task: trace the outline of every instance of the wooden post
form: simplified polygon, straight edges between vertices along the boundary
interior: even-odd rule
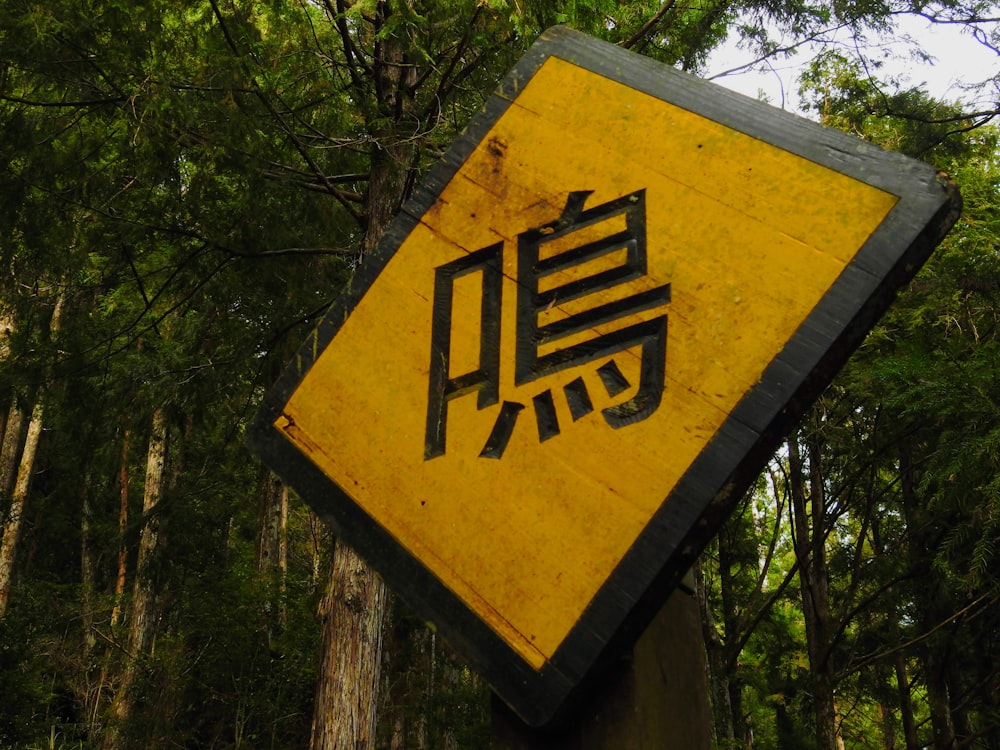
[[[706,658],[697,599],[680,588],[672,595],[636,645],[630,658],[623,659],[619,668],[609,676],[600,694],[578,709],[580,715],[559,733],[541,732],[527,727],[495,697],[493,712],[493,750],[711,750],[712,716],[709,696]]]

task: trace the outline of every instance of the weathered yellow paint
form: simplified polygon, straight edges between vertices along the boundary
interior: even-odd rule
[[[870,186],[558,59],[547,60],[407,238],[293,394],[277,427],[532,666],[540,668],[554,652],[678,480],[889,211],[897,199]],[[517,234],[559,218],[570,191],[592,190],[587,207],[646,189],[649,271],[647,276],[602,291],[604,302],[671,284],[665,391],[660,407],[646,420],[615,430],[602,419],[600,409],[629,399],[634,390],[610,399],[596,375],[597,361],[516,388],[513,378]],[[477,410],[475,394],[449,402],[446,455],[424,460],[434,268],[501,240],[505,241],[500,398],[528,404],[501,459],[479,458],[500,406]],[[449,377],[467,372],[479,361],[480,299],[478,273],[456,285]],[[539,443],[530,398],[551,386],[555,393],[576,376],[584,376],[596,411],[573,423],[565,399],[555,398],[562,434]],[[539,316],[544,324],[595,305],[593,298],[556,304]],[[663,314],[655,309],[596,327],[602,333]],[[638,349],[616,359],[631,383],[638,379]],[[621,256],[594,261],[599,270],[616,266]],[[562,282],[545,278],[543,289]],[[580,276],[568,269],[563,281]]]

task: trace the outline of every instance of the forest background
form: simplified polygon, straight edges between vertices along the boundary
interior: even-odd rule
[[[966,209],[958,225],[772,461],[696,567],[718,749],[1000,748],[1000,423],[998,212],[997,82],[969,69],[963,97],[943,102],[891,78],[866,50],[909,14],[964,28],[969,43],[997,53],[999,8],[991,2],[646,0],[195,0],[6,0],[0,10],[0,303],[4,320],[0,374],[0,748],[488,748],[490,695],[481,680],[383,589],[378,579],[244,447],[243,433],[263,393],[377,240],[406,196],[542,29],[562,22],[697,75],[718,45],[735,42],[766,66],[804,44],[819,43],[800,83],[806,115],[945,169],[961,186]]]

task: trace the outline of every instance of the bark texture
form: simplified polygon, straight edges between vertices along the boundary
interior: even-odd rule
[[[906,666],[905,656],[902,650],[897,650],[894,657],[893,667],[895,672],[900,711],[900,718],[902,725],[905,746],[905,750],[919,750],[919,744],[916,720],[915,720],[911,688]],[[897,641],[901,639],[897,635]]]
[[[323,619],[320,675],[318,679],[310,747],[314,750],[361,750],[374,747],[376,716],[376,688],[379,678],[384,617],[386,606],[386,591],[383,581],[349,547],[337,544],[329,585],[320,607],[320,613]]]
[[[166,484],[166,465],[168,450],[168,422],[166,409],[160,406],[153,414],[146,465],[143,505],[143,526],[140,539],[128,618],[128,635],[124,661],[112,704],[111,719],[102,743],[103,750],[117,750],[126,746],[125,731],[135,706],[134,688],[145,658],[149,655],[157,617],[157,593],[153,578],[153,560],[160,550],[160,526],[159,507]]]
[[[5,616],[8,608],[13,582],[14,567],[24,511],[34,467],[35,458],[42,430],[44,407],[40,396],[29,420],[25,444],[23,449],[6,521],[3,528],[3,538],[0,544],[0,618]]]
[[[285,542],[285,536],[287,520],[288,495],[287,488],[273,472],[266,468],[262,467],[258,485],[258,538],[256,548],[256,565],[259,573],[268,574],[277,571],[282,574],[287,566]]]
[[[118,477],[119,499],[119,513],[118,524],[119,546],[117,560],[114,603],[111,615],[111,626],[115,627],[120,623],[122,602],[124,596],[127,574],[127,548],[125,540],[129,514],[128,502],[129,498],[129,446],[131,435],[129,430],[125,430],[123,437],[121,456]]]
[[[311,742],[312,750],[369,750],[374,747],[378,683],[387,595],[383,580],[350,548],[337,542],[330,585],[323,607],[322,664],[317,687]],[[409,113],[411,89],[416,80],[416,69],[407,58],[413,46],[406,29],[380,34],[389,25],[393,14],[392,3],[379,2],[376,9],[376,35],[372,68],[377,108],[372,119],[373,139],[366,206],[366,223],[361,260],[376,247],[404,199],[416,151]]]
[[[91,493],[91,475],[85,477],[81,491],[81,546],[80,550],[81,572],[81,612],[83,631],[83,655],[85,660],[89,662],[91,652],[96,644],[96,636],[94,628],[95,601],[97,576],[96,569],[96,558],[93,541],[92,520],[93,511],[90,497]]]
[[[798,562],[802,604],[811,677],[817,750],[841,750],[835,696],[835,678],[830,660],[830,654],[834,630],[829,598],[829,575],[826,556],[825,505],[822,473],[818,449],[809,449],[808,493],[807,495],[806,469],[801,458],[798,441],[794,438],[788,441],[789,457],[789,472],[795,539],[795,552]]]
[[[2,445],[0,445],[0,499],[0,529],[6,523],[7,499],[12,493],[17,473],[18,460],[25,437],[26,420],[22,409],[15,398],[11,402],[6,418]]]
[[[13,584],[14,567],[25,507],[34,470],[34,466],[43,426],[45,396],[44,387],[40,387],[36,399],[28,424],[9,506],[3,528],[3,537],[0,543],[0,619],[6,615]],[[60,294],[55,304],[49,326],[49,340],[55,340],[60,329],[65,303],[65,294]],[[4,444],[4,452],[8,448]]]

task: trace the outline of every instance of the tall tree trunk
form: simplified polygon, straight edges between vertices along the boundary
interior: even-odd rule
[[[125,539],[129,513],[129,445],[131,437],[131,431],[127,429],[123,433],[121,456],[118,475],[119,499],[118,540],[118,549],[114,597],[110,623],[113,628],[120,624],[122,600],[124,596],[127,573],[127,547]]]
[[[17,474],[18,462],[25,436],[25,429],[27,425],[22,409],[16,397],[12,397],[5,421],[2,444],[0,444],[0,531],[5,524],[9,510],[8,505]]]
[[[726,671],[725,680],[726,693],[724,700],[728,709],[733,741],[749,744],[749,731],[743,705],[743,688],[742,679],[734,672],[738,654],[733,652],[739,647],[732,645],[739,642],[741,635],[739,609],[741,605],[734,591],[733,567],[736,563],[732,535],[738,532],[731,526],[723,529],[718,538],[720,581],[724,634],[724,649],[721,655],[723,666]]]
[[[906,667],[906,659],[902,650],[897,650],[895,654],[894,665],[898,695],[898,702],[906,750],[919,750],[917,730],[913,707],[910,683]]]
[[[819,451],[814,445],[810,445],[809,492],[807,497],[804,465],[801,458],[797,439],[793,438],[787,442],[789,453],[789,472],[795,539],[795,552],[799,567],[799,577],[812,687],[817,750],[838,750],[838,726],[835,702],[835,683],[829,658],[832,632],[826,558],[825,507]]]
[[[13,580],[14,567],[25,507],[34,470],[34,465],[43,425],[45,393],[44,383],[39,386],[35,404],[27,426],[24,445],[18,465],[18,469],[0,545],[0,618],[4,617],[8,608]],[[49,340],[54,342],[60,329],[65,303],[65,293],[60,293],[55,305],[49,324]]]
[[[17,548],[22,524],[22,520],[34,467],[34,462],[41,436],[44,410],[42,394],[40,394],[30,417],[24,448],[22,452],[14,488],[0,546],[0,619],[6,615],[13,583],[13,574]]]
[[[96,642],[96,636],[94,630],[95,595],[96,575],[91,524],[92,517],[91,495],[91,476],[88,472],[84,479],[81,490],[81,545],[80,549],[81,561],[81,610],[83,633],[83,650],[84,664],[89,665],[90,656]]]
[[[952,721],[955,737],[954,741],[956,747],[963,747],[973,740],[977,733],[968,706],[968,701],[965,697],[968,693],[966,687],[962,668],[956,658],[949,658],[946,662],[946,669],[945,680],[948,691]]]
[[[83,723],[88,736],[94,738],[99,736],[99,715],[107,687],[108,663],[108,654],[104,653],[99,670],[92,670],[92,661],[96,662],[98,658],[95,649],[97,645],[97,627],[95,622],[97,589],[97,567],[92,526],[93,514],[91,478],[88,474],[82,493],[81,526],[81,607],[83,631],[82,649],[86,690],[84,697]]]
[[[994,680],[984,691],[984,715],[1000,716],[1000,685]],[[979,670],[985,683],[1000,673],[1000,653],[994,648],[989,656],[980,661]],[[995,722],[983,728],[983,740],[985,750],[1000,750],[1000,723]]]
[[[11,414],[11,409],[16,403],[13,393],[8,394],[9,402],[0,402],[0,446],[2,446],[2,438],[6,437],[8,420]],[[4,467],[0,464],[0,490],[4,490],[2,494],[9,492],[9,489],[5,489],[6,485],[9,481],[3,474]],[[0,346],[0,361],[6,359],[7,354]],[[2,505],[0,505],[0,518],[2,518]],[[7,469],[7,475],[9,476],[11,470]],[[2,453],[2,448],[0,448],[0,453]],[[0,521],[0,526],[2,526],[2,521]]]
[[[950,586],[932,569],[916,590],[923,632],[931,634],[921,645],[921,649],[927,705],[930,716],[935,750],[953,750],[955,746],[955,735],[947,683],[947,673],[949,656],[948,647],[951,626],[938,630],[939,626],[948,618],[952,611]],[[911,457],[904,449],[900,462],[900,486],[907,526],[911,537],[912,556],[926,555],[937,546],[935,538],[937,524],[928,520],[928,512],[917,493],[917,470]]]
[[[325,549],[324,539],[328,536],[329,532],[324,523],[314,511],[310,510],[307,517],[308,521],[310,548],[310,591],[317,592],[323,584],[323,569],[327,556]]]
[[[160,553],[160,522],[158,510],[166,484],[166,465],[168,450],[168,425],[166,408],[161,406],[153,414],[146,466],[143,506],[143,527],[141,533],[129,612],[129,631],[124,661],[112,704],[111,721],[104,735],[102,746],[105,750],[116,750],[126,746],[125,731],[135,705],[134,689],[144,658],[148,656],[157,618],[156,590],[153,579],[152,563],[156,555]]]
[[[109,618],[109,625],[112,631],[120,625],[122,616],[122,607],[127,576],[127,552],[126,535],[128,519],[129,479],[130,474],[128,465],[129,447],[131,439],[131,431],[126,428],[122,436],[122,444],[117,478],[119,503],[116,572],[112,608]],[[88,734],[94,738],[102,736],[100,718],[105,694],[113,690],[109,677],[112,667],[113,652],[105,652],[98,677],[89,691],[89,700],[87,712]],[[88,544],[88,534],[85,533],[84,544]],[[89,517],[89,512],[85,510],[85,519]]]
[[[262,466],[257,486],[258,512],[258,537],[256,547],[256,568],[264,580],[269,594],[267,605],[270,611],[276,612],[279,622],[286,620],[283,602],[287,569],[287,537],[288,491],[287,486],[267,467]]]
[[[256,548],[256,566],[259,573],[268,574],[274,572],[283,573],[287,567],[286,533],[288,506],[288,493],[286,485],[269,469],[262,467],[258,483],[258,538]]]
[[[955,746],[955,733],[950,710],[950,703],[946,680],[947,663],[944,649],[935,644],[929,644],[924,660],[924,666],[928,706],[933,730],[935,750],[953,750]]]
[[[883,750],[897,750],[896,733],[896,723],[893,706],[883,701],[879,701],[876,706],[878,717],[880,727],[882,731],[882,746]]]
[[[320,607],[320,613],[323,619],[321,657],[310,744],[311,750],[361,750],[374,747],[376,716],[376,688],[379,677],[386,596],[386,589],[380,578],[348,547],[337,544],[328,588]]]
[[[311,750],[371,750],[374,746],[378,682],[387,594],[381,578],[352,550],[338,541],[334,553],[333,573],[325,604],[322,639],[324,652],[315,701]],[[394,10],[386,0],[377,3],[372,71],[377,105],[372,124],[373,140],[366,205],[366,226],[362,244],[362,259],[375,248],[403,201],[416,150],[407,112],[410,106],[409,92],[416,81],[416,68],[407,57],[413,46],[405,29],[387,32]]]
[[[709,600],[700,561],[694,565],[696,594],[701,614],[701,619],[709,672],[709,689],[713,712],[713,746],[722,747],[735,747],[734,715],[732,701],[733,684],[726,663],[726,653],[722,635],[719,631]],[[723,568],[726,564],[725,555],[722,549],[723,542],[721,533],[718,538],[720,577]],[[722,586],[723,609],[725,607],[726,586]]]
[[[383,661],[384,687],[379,703],[385,712],[393,730],[389,750],[425,750],[429,745],[438,746],[438,738],[430,739],[430,726],[436,717],[431,716],[436,676],[435,652],[433,635],[423,622],[412,616],[398,600],[393,600],[387,619]]]

